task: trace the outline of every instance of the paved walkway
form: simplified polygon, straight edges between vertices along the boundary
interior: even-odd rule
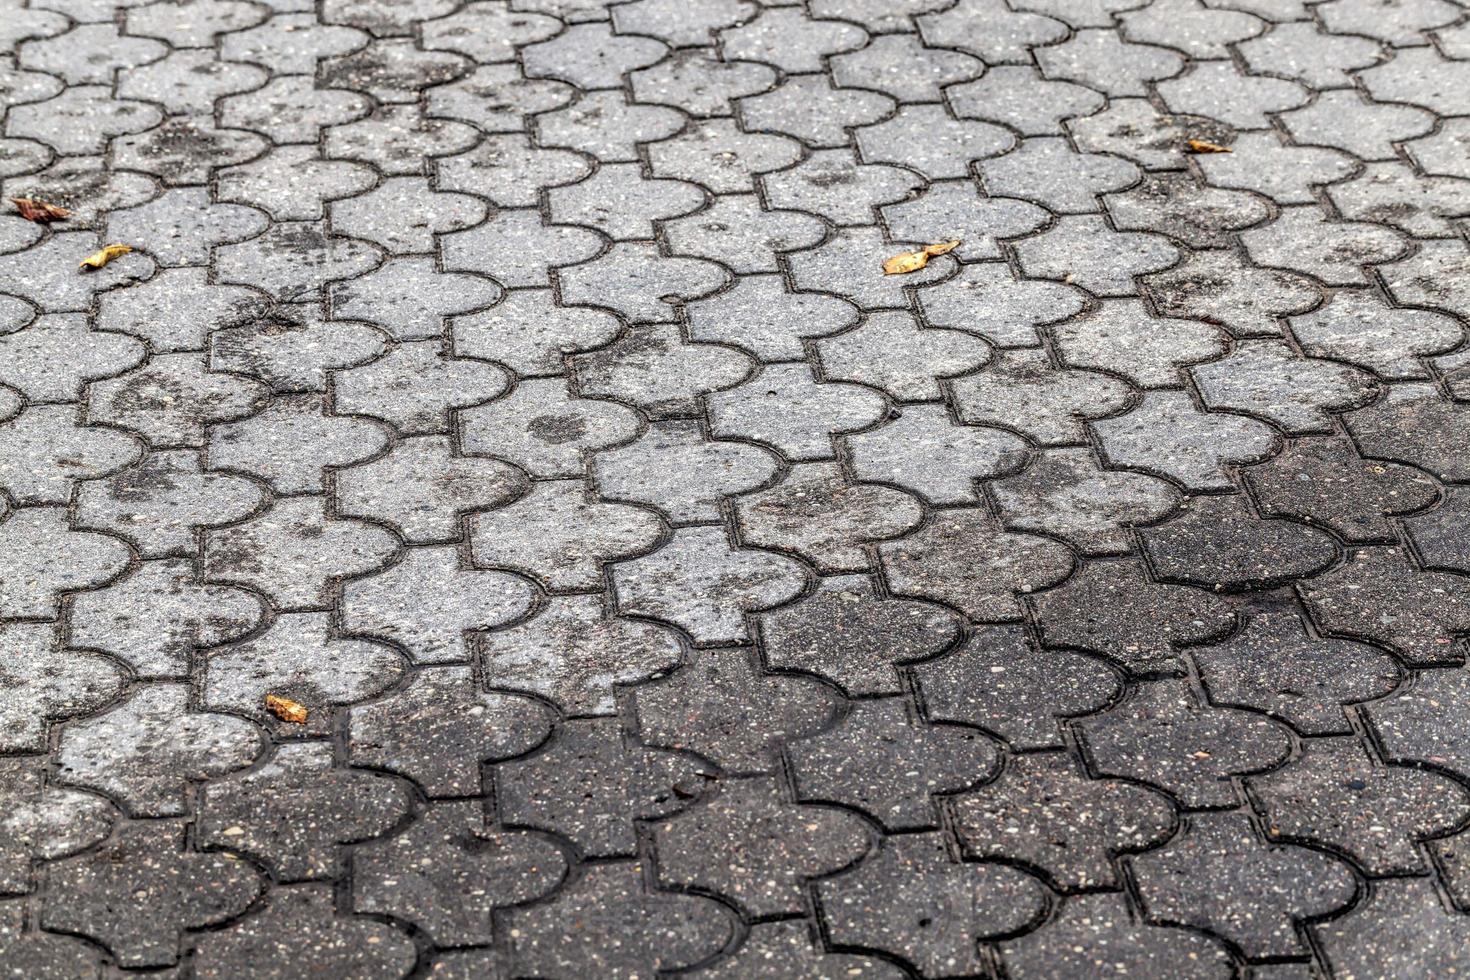
[[[234,0],[0,0],[0,193],[74,210],[48,226],[5,203],[0,221],[0,977],[630,980],[684,970],[706,978],[1442,978],[1470,973],[1470,456],[1470,6],[1445,0]],[[884,277],[885,258],[958,239],[917,272]],[[77,263],[107,243],[134,249],[92,272]]]

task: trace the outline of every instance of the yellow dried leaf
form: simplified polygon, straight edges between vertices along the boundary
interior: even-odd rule
[[[106,246],[85,258],[80,264],[80,269],[100,269],[114,259],[134,251],[131,246],[120,244],[113,244]]]
[[[66,208],[43,201],[29,198],[9,198],[23,218],[36,223],[46,224],[56,220],[61,220],[71,216],[72,212]]]
[[[952,240],[946,242],[931,244],[919,250],[900,254],[887,259],[883,265],[884,275],[906,274],[920,270],[926,267],[930,258],[948,253],[962,244],[961,240]]]
[[[308,709],[303,705],[290,699],[272,694],[267,694],[265,698],[266,707],[282,721],[294,724],[305,724],[308,716]]]
[[[929,256],[926,251],[913,251],[899,254],[886,260],[883,265],[883,271],[885,275],[906,274],[923,269],[927,264]]]
[[[1194,153],[1206,154],[1215,153],[1230,153],[1234,151],[1231,148],[1207,141],[1198,139],[1186,139],[1186,145],[1189,150]]]

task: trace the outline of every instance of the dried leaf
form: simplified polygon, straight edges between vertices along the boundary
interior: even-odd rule
[[[927,251],[905,252],[892,257],[884,262],[883,271],[885,275],[906,274],[923,269],[927,264],[929,257]]]
[[[272,694],[267,694],[265,698],[266,707],[282,721],[294,724],[305,724],[308,716],[308,709],[303,705],[290,699]]]
[[[120,244],[111,244],[85,258],[80,264],[81,269],[99,269],[118,257],[133,251],[131,246]]]
[[[1219,153],[1230,153],[1234,151],[1231,148],[1207,141],[1203,140],[1190,138],[1186,140],[1186,145],[1189,150],[1194,153],[1204,154]]]
[[[917,251],[902,253],[886,260],[883,265],[884,275],[907,274],[920,270],[926,267],[930,258],[948,253],[962,244],[961,240],[952,240],[946,242],[931,244]]]
[[[69,209],[40,200],[28,198],[9,198],[18,209],[21,217],[32,222],[47,224],[53,221],[66,219],[73,214]]]

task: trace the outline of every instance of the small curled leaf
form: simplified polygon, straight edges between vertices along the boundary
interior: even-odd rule
[[[919,250],[899,254],[886,260],[883,265],[884,275],[907,274],[920,270],[926,267],[930,258],[945,254],[952,251],[962,244],[962,240],[952,240],[928,245]]]
[[[134,251],[131,246],[120,244],[110,244],[86,257],[80,264],[80,269],[100,269],[116,258]]]
[[[66,219],[73,214],[69,209],[40,200],[28,198],[10,198],[9,200],[16,206],[22,218],[36,223],[47,224],[53,221]]]
[[[293,700],[274,694],[267,694],[265,698],[266,707],[278,718],[282,721],[294,724],[305,724],[308,717],[308,709],[303,705]]]
[[[1206,154],[1217,153],[1230,153],[1234,151],[1231,148],[1211,142],[1203,140],[1190,138],[1186,140],[1186,145],[1189,150],[1194,153]]]

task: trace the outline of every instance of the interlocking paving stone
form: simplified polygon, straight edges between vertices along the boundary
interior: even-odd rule
[[[1463,915],[1445,906],[1427,879],[1407,878],[1378,882],[1371,897],[1350,915],[1316,927],[1324,947],[1326,959],[1333,968],[1350,975],[1433,975],[1463,970],[1466,959],[1466,935]]]
[[[837,710],[837,699],[829,687],[801,674],[769,674],[758,672],[749,661],[747,650],[737,649],[702,651],[692,658],[688,667],[657,683],[641,687],[634,696],[634,711],[647,744],[696,752],[732,771],[766,771],[776,766],[775,755],[782,744],[820,730],[830,723]],[[752,724],[753,712],[760,712],[766,720],[759,726]]]
[[[1204,808],[1230,805],[1235,796],[1231,777],[1274,769],[1286,761],[1292,743],[1284,727],[1256,713],[1210,705],[1181,679],[1164,679],[1138,684],[1126,699],[1099,714],[1078,722],[1086,756],[1100,774],[1133,778],[1169,792],[1182,806]]]
[[[493,978],[1162,977],[1393,980],[1464,974],[1470,903],[1470,489],[1470,245],[1470,16],[1456,0],[322,0],[0,0],[0,974],[50,978]],[[952,239],[960,244],[909,275],[882,275],[885,258]],[[23,218],[9,198],[35,197],[75,212],[47,226]],[[85,273],[80,260],[114,241],[135,251]],[[302,703],[304,724],[276,716],[267,694]]]
[[[525,831],[498,832],[487,827],[483,804],[473,799],[432,803],[401,835],[378,839],[354,851],[355,910],[411,922],[443,946],[487,945],[493,938],[489,922],[494,908],[521,904],[546,895],[558,885],[566,872],[565,859],[552,841]]]
[[[1096,893],[1070,898],[1046,927],[1001,944],[1002,957],[1010,977],[1039,978],[1052,976],[1167,975],[1202,980],[1232,976],[1235,971],[1232,959],[1220,940],[1187,929],[1160,927],[1131,917],[1122,896],[1116,893]]]
[[[6,842],[0,848],[0,893],[8,896],[23,895],[32,890],[31,872],[33,859],[55,859],[80,852],[108,836],[116,818],[115,808],[106,800],[84,792],[44,784],[44,771],[33,758],[8,757],[0,767],[5,777],[4,793]]]
[[[864,978],[868,980],[897,980],[904,975],[900,967],[888,960],[848,953],[828,953],[810,936],[810,928],[799,920],[776,920],[753,925],[743,944],[735,954],[699,971],[698,975],[714,980],[821,980],[833,976]]]
[[[1345,854],[1370,874],[1415,873],[1423,867],[1423,858],[1415,843],[1447,835],[1470,815],[1470,794],[1460,784],[1439,773],[1402,765],[1377,766],[1354,737],[1348,736],[1305,740],[1302,755],[1280,770],[1246,780],[1270,823],[1273,835],[1327,846]]]
[[[0,902],[0,953],[10,969],[34,976],[50,975],[88,978],[101,977],[101,966],[97,950],[78,938],[25,930],[25,908],[21,902]]]
[[[1104,707],[1122,693],[1123,686],[1115,672],[1099,659],[1068,651],[1050,651],[1043,655],[1020,626],[996,626],[980,631],[952,655],[919,665],[913,670],[930,719],[961,722],[995,733],[1017,748],[1059,747],[1062,743],[1061,721],[1067,717],[1085,715]],[[987,677],[984,685],[972,684],[972,677]]]
[[[74,651],[54,651],[48,627],[40,624],[12,623],[0,638],[0,662],[4,664],[7,688],[4,700],[0,702],[0,721],[5,729],[0,738],[0,750],[8,752],[36,752],[45,749],[48,723],[86,714],[114,700],[121,687],[122,675],[117,666],[108,660]]]
[[[949,647],[961,637],[962,623],[958,616],[935,604],[880,595],[869,577],[855,575],[824,577],[816,591],[798,602],[758,616],[765,645],[765,661],[770,667],[807,671],[838,684],[850,694],[899,693],[900,678],[895,665],[927,659]]]
[[[1142,786],[1121,780],[1091,779],[1078,772],[1076,764],[1063,753],[1017,755],[1007,765],[1000,778],[980,789],[959,794],[953,798],[955,829],[964,852],[970,857],[1008,859],[1044,870],[1055,887],[1066,890],[1119,884],[1110,858],[1124,852],[1144,850],[1165,840],[1174,828],[1175,812],[1166,798]]]
[[[1197,248],[1226,247],[1233,243],[1230,233],[1265,220],[1270,214],[1264,200],[1255,194],[1200,185],[1191,173],[1149,173],[1133,187],[1106,195],[1103,200],[1115,225],[1121,229],[1161,232]]]
[[[513,824],[553,832],[588,855],[600,857],[633,855],[637,845],[635,820],[662,817],[686,808],[703,789],[704,767],[690,754],[636,744],[621,731],[616,718],[594,718],[565,723],[554,735],[545,750],[529,758],[511,761],[496,767],[497,802],[503,818]]]
[[[1382,650],[1357,642],[1308,635],[1299,617],[1291,613],[1264,612],[1251,615],[1244,628],[1227,642],[1192,648],[1190,652],[1211,697],[1222,704],[1254,708],[1282,717],[1304,734],[1344,733],[1350,728],[1343,708],[1354,702],[1371,700],[1394,690],[1402,676],[1393,658]]]
[[[848,485],[835,465],[823,463],[797,463],[780,486],[743,496],[735,506],[743,538],[749,544],[793,551],[825,572],[863,571],[870,565],[863,546],[869,542],[899,537],[919,525],[924,513],[916,498],[891,487],[865,484]]]
[[[1125,382],[1098,372],[1061,367],[1052,362],[1045,350],[1007,350],[982,370],[957,380],[950,387],[959,419],[967,424],[992,425],[1017,431],[1041,446],[1083,442],[1085,430],[1081,420],[1111,416],[1127,406],[1131,389]]]
[[[1347,362],[1370,370],[1387,380],[1407,380],[1426,377],[1425,357],[1449,350],[1458,345],[1463,337],[1463,328],[1448,315],[1428,310],[1392,308],[1373,292],[1339,291],[1321,309],[1288,318],[1291,332],[1308,354]]]
[[[1466,525],[1462,520],[1466,508],[1470,503],[1470,497],[1462,487],[1448,487],[1440,505],[1426,512],[1404,520],[1403,524],[1410,538],[1428,565],[1455,571],[1466,571]]]
[[[69,628],[72,641],[79,646],[108,653],[140,677],[188,676],[191,657],[196,646],[212,646],[244,637],[262,624],[268,607],[259,595],[233,586],[200,582],[193,560],[175,559],[141,562],[131,574],[103,588],[80,593],[71,600]]]
[[[990,347],[978,337],[961,331],[921,331],[912,315],[897,311],[884,311],[871,316],[857,329],[816,341],[814,345],[827,378],[862,383],[879,389],[896,400],[909,401],[936,400],[941,396],[941,380],[971,373],[990,359]]]
[[[1127,532],[1128,526],[1150,524],[1176,510],[1178,493],[1163,479],[1135,472],[1102,470],[1089,450],[1061,448],[1041,452],[1021,474],[996,480],[989,485],[1004,523],[1019,530],[1042,531],[1061,538],[1085,554],[1127,553],[1133,543]]]
[[[827,932],[839,945],[862,945],[901,957],[929,976],[945,977],[971,975],[980,967],[977,940],[1020,931],[1033,922],[1044,907],[1044,890],[1035,878],[1008,865],[959,863],[948,855],[943,834],[931,833],[899,835],[855,869],[821,882],[816,890]]]
[[[475,515],[468,521],[471,559],[481,567],[504,568],[538,578],[546,588],[555,590],[596,589],[601,583],[601,568],[605,563],[649,551],[657,545],[663,529],[659,519],[644,509],[602,501],[593,495],[584,480],[538,481],[527,495],[500,510]]]
[[[41,919],[44,927],[86,936],[105,946],[122,967],[169,966],[177,962],[180,934],[186,929],[219,924],[237,917],[265,888],[254,867],[229,852],[202,854],[185,849],[185,821],[172,819],[124,823],[111,838],[97,849],[56,862],[47,869],[47,884],[54,899],[47,903]]]
[[[697,399],[711,393],[732,388],[753,373],[754,364],[748,355],[725,345],[688,343],[681,339],[677,325],[660,323],[635,325],[609,346],[572,357],[573,371],[584,394],[630,405],[654,421],[689,416],[697,412]]]
[[[760,777],[755,779],[720,781],[718,794],[705,807],[662,821],[654,831],[661,880],[685,887],[699,887],[727,896],[756,916],[804,911],[802,879],[828,873],[855,862],[869,850],[867,826],[856,815],[839,809],[794,804],[781,798],[778,778]]]
[[[1240,814],[1198,814],[1163,848],[1135,857],[1129,862],[1150,919],[1201,927],[1238,945],[1249,957],[1288,956],[1306,951],[1294,927],[1298,921],[1339,911],[1352,901],[1357,885],[1345,863],[1317,850],[1262,843],[1249,820]]]
[[[1115,562],[1090,562],[1058,588],[1043,593],[1032,600],[1042,639],[1049,645],[1075,647],[1106,655],[1128,669],[1141,673],[1157,670],[1170,674],[1178,671],[1177,647],[1223,637],[1233,626],[1234,614],[1229,604],[1209,589],[1161,582],[1149,575],[1142,563],[1130,558]]]
[[[277,887],[267,895],[264,908],[200,939],[195,954],[195,975],[223,980],[234,972],[234,963],[249,963],[252,974],[263,977],[284,977],[301,969],[327,976],[357,976],[406,977],[417,958],[412,940],[400,926],[363,917],[338,914],[330,885],[305,884]]]
[[[357,639],[333,639],[326,615],[321,613],[284,613],[260,636],[210,653],[203,672],[203,702],[209,707],[248,716],[281,734],[326,734],[334,708],[366,700],[395,684],[404,675],[404,659],[398,651],[385,644]],[[299,728],[289,729],[266,708],[266,697],[272,693],[318,707]]]
[[[1419,510],[1437,501],[1437,483],[1423,471],[1399,464],[1366,459],[1342,438],[1330,437],[1292,440],[1277,457],[1242,470],[1246,485],[1263,515],[1290,517],[1328,528],[1349,542],[1365,542],[1392,538],[1394,525],[1388,517]]]
[[[388,831],[410,811],[411,796],[406,784],[380,774],[334,767],[332,747],[325,742],[305,741],[279,745],[269,762],[258,768],[234,773],[207,786],[200,795],[197,834],[203,845],[247,853],[263,861],[281,881],[328,879],[339,876],[341,845],[375,838]]]
[[[236,771],[250,764],[263,751],[262,734],[257,726],[235,716],[190,708],[190,692],[180,683],[152,683],[109,709],[63,731],[57,749],[57,771],[60,781],[106,793],[133,814],[143,816],[167,816],[187,812],[189,781]]]
[[[1343,564],[1325,574],[1295,586],[1324,632],[1374,641],[1388,647],[1414,665],[1463,664],[1464,652],[1453,638],[1470,620],[1470,593],[1459,575],[1418,568],[1413,556],[1401,548],[1371,547],[1358,550]]]
[[[860,701],[834,728],[822,734],[793,742],[789,750],[798,795],[800,799],[841,803],[867,814],[890,830],[914,829],[935,825],[935,794],[948,794],[991,776],[998,762],[994,742],[980,732],[960,726],[929,724],[912,716],[901,699]]]
[[[1020,596],[1052,586],[1065,579],[1075,564],[1069,549],[1055,541],[1038,535],[1018,534],[1002,530],[992,519],[972,509],[939,511],[927,526],[905,538],[878,545],[883,566],[895,593],[910,596],[930,596],[949,603],[976,621],[1009,621],[1020,617]]]
[[[670,629],[648,621],[608,615],[597,595],[554,596],[530,620],[483,636],[479,652],[487,678],[493,686],[530,691],[548,697],[570,714],[612,714],[615,709],[616,684],[629,684],[657,677],[679,666],[682,651],[677,635]]]
[[[1138,532],[1155,574],[1165,580],[1182,582],[1219,591],[1261,588],[1314,575],[1334,562],[1338,556],[1334,542],[1323,532],[1284,520],[1259,519],[1249,513],[1244,498],[1234,494],[1199,498],[1183,506],[1179,515],[1164,525]]]
[[[1138,388],[1167,387],[1178,384],[1180,371],[1184,366],[1212,360],[1225,353],[1226,345],[1220,329],[1198,321],[1150,318],[1133,300],[1107,300],[1088,315],[1052,328],[1054,343],[1061,356],[1069,365],[1119,375]]]
[[[735,922],[724,904],[706,896],[653,890],[647,886],[642,864],[622,862],[595,865],[544,903],[509,913],[514,976],[651,976],[657,969],[689,966],[709,960],[720,954],[735,936]]]
[[[549,712],[526,698],[480,690],[473,669],[462,666],[443,666],[418,671],[408,685],[375,702],[355,706],[348,711],[347,738],[348,758],[362,766],[400,774],[410,779],[429,797],[475,796],[482,788],[481,763],[519,756],[545,741],[551,726]]]

